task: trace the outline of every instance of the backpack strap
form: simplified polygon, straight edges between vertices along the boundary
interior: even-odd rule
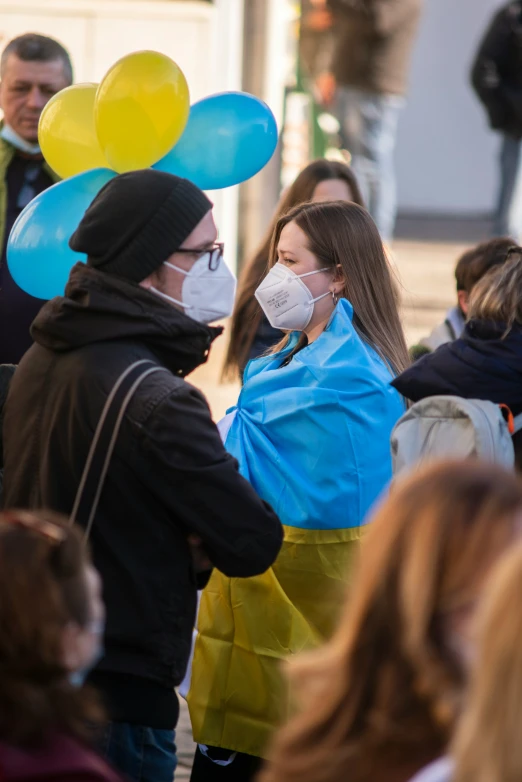
[[[107,398],[94,434],[78,488],[73,508],[69,520],[69,524],[80,523],[85,529],[85,541],[88,540],[96,513],[112,455],[124,415],[131,400],[138,387],[149,375],[160,371],[169,372],[169,370],[145,359],[136,362],[126,369],[119,377]]]
[[[510,435],[512,436],[522,429],[522,413],[514,417],[509,406],[502,403],[498,405],[500,409],[507,424]]]
[[[513,431],[513,435],[521,430],[522,430],[522,413],[521,413],[516,416],[513,419],[514,426]]]

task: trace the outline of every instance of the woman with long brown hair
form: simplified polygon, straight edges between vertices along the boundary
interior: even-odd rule
[[[17,780],[104,782],[118,782],[121,778],[90,748],[94,727],[102,718],[102,712],[94,696],[81,687],[86,672],[98,660],[102,650],[104,615],[100,579],[92,565],[80,532],[56,516],[40,512],[8,511],[0,515],[0,778],[6,782]]]
[[[461,699],[472,643],[471,621],[491,568],[520,536],[520,518],[522,510],[522,484],[516,476],[495,466],[465,461],[432,465],[397,483],[375,515],[360,550],[358,566],[338,629],[329,644],[296,662],[291,669],[291,686],[300,703],[299,711],[276,736],[266,767],[258,782],[408,782],[421,768],[442,755],[452,734]],[[458,782],[483,778],[470,776]],[[493,777],[482,777],[489,782],[498,782]]]
[[[285,542],[275,565],[263,575],[249,579],[229,579],[215,572],[202,596],[189,699],[195,740],[208,748],[197,753],[192,780],[236,779],[248,782],[285,710],[284,690],[280,676],[281,661],[306,648],[315,647],[329,637],[335,626],[347,571],[360,538],[365,515],[391,479],[390,433],[405,406],[389,382],[409,361],[400,321],[392,274],[376,227],[367,211],[353,203],[338,201],[300,205],[279,220],[272,239],[271,269],[255,293],[271,324],[286,334],[274,353],[250,362],[237,406],[221,427],[227,449],[238,459],[241,471],[264,500],[270,502],[285,527]],[[211,763],[223,760],[234,754],[230,767]]]
[[[224,376],[234,378],[238,375],[242,378],[245,367],[249,360],[260,356],[276,344],[280,337],[279,332],[271,327],[263,313],[254,295],[268,269],[271,242],[278,220],[296,206],[309,201],[346,200],[364,206],[362,196],[355,176],[350,168],[342,162],[318,159],[304,168],[294,182],[283,195],[276,209],[275,214],[263,240],[250,261],[246,265],[240,278],[237,299],[231,323],[230,338],[224,368]]]

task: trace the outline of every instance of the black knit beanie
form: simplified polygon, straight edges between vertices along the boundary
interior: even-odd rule
[[[72,250],[87,254],[87,265],[134,282],[141,282],[153,272],[173,253],[177,250],[201,220],[212,208],[212,204],[203,192],[191,182],[170,174],[150,169],[145,169],[118,175],[106,184],[91,203],[69,243]]]

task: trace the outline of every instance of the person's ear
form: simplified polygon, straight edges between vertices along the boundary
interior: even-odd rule
[[[345,285],[345,280],[343,268],[341,264],[337,264],[335,268],[334,273],[332,285],[330,289],[332,293],[338,296],[343,292]]]
[[[462,312],[466,315],[468,314],[469,304],[469,292],[462,290],[457,291],[458,304]]]

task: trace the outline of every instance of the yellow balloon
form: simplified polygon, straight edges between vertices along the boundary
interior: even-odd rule
[[[154,51],[142,51],[128,55],[117,62],[108,72],[99,85],[95,105],[95,120],[99,141],[111,168],[120,173],[150,166],[162,158],[181,137],[189,116],[190,102],[188,86],[182,71],[169,57]]]
[[[101,167],[109,167],[97,137],[94,120],[94,104],[98,85],[89,83],[69,86],[52,97],[43,110],[39,123],[38,136],[43,155],[50,166],[60,177],[66,178],[91,169]]]

